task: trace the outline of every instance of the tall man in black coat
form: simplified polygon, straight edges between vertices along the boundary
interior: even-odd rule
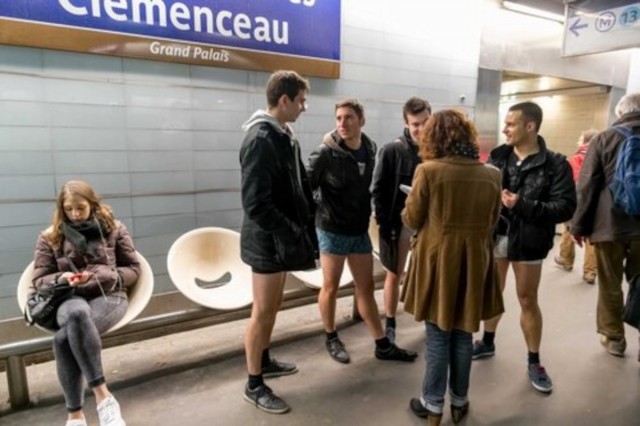
[[[269,79],[266,90],[268,110],[257,110],[243,126],[246,133],[240,151],[240,158],[242,178],[242,202],[244,213],[241,235],[241,259],[252,267],[253,302],[251,316],[245,332],[245,347],[249,377],[244,393],[245,400],[266,412],[279,414],[289,411],[289,405],[264,384],[263,378],[282,376],[298,372],[295,365],[276,361],[269,356],[269,343],[278,310],[282,302],[286,271],[310,269],[315,267],[315,260],[318,256],[317,243],[314,227],[314,207],[312,195],[305,170],[300,158],[300,147],[288,123],[294,122],[306,108],[306,96],[309,89],[308,82],[293,71],[276,71]]]

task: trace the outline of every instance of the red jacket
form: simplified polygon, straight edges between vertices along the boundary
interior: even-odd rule
[[[576,152],[569,160],[573,173],[573,178],[574,182],[577,182],[579,177],[581,168],[589,146],[589,143],[584,145],[580,146]]]

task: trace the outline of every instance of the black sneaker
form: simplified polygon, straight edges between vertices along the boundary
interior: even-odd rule
[[[335,339],[326,340],[325,344],[328,351],[331,357],[338,362],[346,364],[350,362],[350,358],[348,353],[346,350],[344,345],[339,338],[333,338]]]
[[[395,343],[396,335],[396,331],[394,327],[387,327],[385,331],[385,334],[391,344]]]
[[[262,368],[262,374],[263,378],[272,378],[276,377],[289,375],[297,373],[298,369],[296,365],[291,363],[280,362],[273,358],[272,358],[267,366]]]
[[[375,352],[375,357],[381,360],[394,360],[404,362],[414,362],[418,355],[416,352],[400,348],[394,344],[392,344],[391,347],[385,350],[382,350],[376,347]]]
[[[288,412],[290,409],[289,405],[279,397],[275,395],[271,389],[267,385],[263,384],[253,390],[249,389],[248,384],[245,388],[244,395],[245,400],[250,403],[255,405],[257,408],[269,413],[276,414],[282,414]]]

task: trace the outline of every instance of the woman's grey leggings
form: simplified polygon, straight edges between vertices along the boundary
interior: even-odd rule
[[[102,369],[101,354],[102,345],[100,334],[106,331],[123,317],[128,307],[128,300],[115,296],[100,296],[90,300],[75,296],[61,304],[57,312],[57,321],[61,328],[56,333],[53,340],[53,347],[59,381],[63,389],[67,410],[73,412],[82,409],[84,400],[83,375],[91,388],[98,386],[105,383]]]

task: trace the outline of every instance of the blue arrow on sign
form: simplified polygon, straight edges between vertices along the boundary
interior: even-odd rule
[[[580,34],[579,34],[578,30],[586,28],[589,26],[587,23],[580,24],[580,18],[578,18],[570,27],[569,29],[574,35],[579,37]]]

